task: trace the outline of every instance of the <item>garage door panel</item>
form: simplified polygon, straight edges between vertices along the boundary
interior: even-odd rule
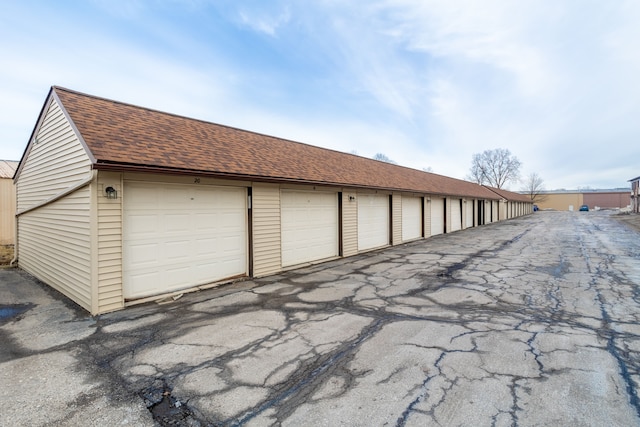
[[[440,198],[432,198],[430,203],[431,207],[431,236],[442,234],[444,233],[444,199]]]
[[[402,197],[402,237],[403,241],[416,239],[422,237],[422,198],[416,197]]]
[[[192,247],[192,240],[182,240],[180,241],[174,241],[168,242],[163,245],[163,252],[160,257],[161,262],[173,264],[180,260],[186,260],[191,257]]]
[[[141,271],[143,272],[138,272],[129,276],[127,286],[131,287],[137,290],[141,293],[150,294],[155,290],[155,285],[160,279],[160,274],[156,271]]]
[[[239,231],[244,230],[246,226],[244,221],[246,220],[244,215],[238,217],[238,212],[228,212],[218,216],[212,221],[219,221],[224,228],[228,229],[230,233]]]
[[[461,199],[455,198],[451,200],[450,206],[451,208],[451,231],[457,231],[461,229],[462,225],[461,201]]]
[[[205,232],[211,231],[215,231],[218,227],[217,223],[218,217],[217,215],[209,214],[196,214],[193,219],[195,222],[194,226],[197,230]]]
[[[157,192],[149,191],[143,187],[134,187],[128,186],[126,192],[126,198],[136,201],[136,206],[134,209],[156,208],[158,205],[159,194]]]
[[[282,265],[288,266],[330,258],[338,255],[338,210],[337,193],[291,191],[283,190],[281,194],[281,221]]]
[[[242,188],[207,187],[187,185],[144,183],[125,183],[124,222],[124,252],[123,261],[125,298],[134,298],[153,295],[199,285],[246,273],[247,255],[246,190]]]
[[[129,223],[132,234],[141,237],[145,235],[153,236],[157,231],[158,227],[157,220],[156,216],[139,214],[133,214],[128,219]]]
[[[375,195],[359,194],[357,198],[358,220],[358,250],[361,251],[389,245],[390,220],[389,211],[389,199],[388,195]]]
[[[164,231],[171,232],[177,232],[181,233],[190,231],[190,215],[184,214],[168,214],[164,216],[164,223],[165,227]]]
[[[473,217],[473,213],[474,211],[473,206],[473,201],[467,200],[465,204],[466,214],[465,223],[466,221],[466,228],[470,228],[473,227],[474,218]]]
[[[157,263],[158,244],[138,244],[140,245],[130,246],[128,255],[130,258],[132,263],[143,267],[151,265],[155,266]]]
[[[207,251],[212,249],[214,250],[218,248],[218,238],[200,238],[195,240],[196,252],[200,254],[206,254]],[[207,256],[205,255],[199,255],[202,256]]]

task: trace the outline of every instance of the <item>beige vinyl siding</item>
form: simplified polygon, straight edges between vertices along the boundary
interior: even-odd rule
[[[18,262],[20,267],[61,292],[89,311],[94,312],[92,293],[91,244],[91,189],[88,183],[92,176],[90,159],[59,106],[52,99],[23,160],[16,185],[19,220],[18,227]]]
[[[253,276],[258,277],[276,273],[281,271],[281,234],[280,189],[278,185],[254,183],[252,190],[252,203],[253,245]]]
[[[19,266],[70,298],[87,310],[91,312],[90,219],[90,187],[86,186],[50,204],[24,214],[19,217]]]
[[[16,202],[16,193],[14,184],[12,179],[6,178],[8,179],[0,179],[0,244],[5,245],[10,245],[15,243],[15,224]]]
[[[91,162],[86,152],[63,113],[55,101],[52,101],[42,123],[30,148],[19,176],[17,184],[17,205],[18,211],[34,206],[51,198],[72,187],[90,176]]]
[[[402,195],[398,193],[393,193],[391,198],[392,210],[392,222],[391,245],[397,245],[402,243]]]
[[[358,250],[357,219],[357,206],[356,193],[343,192],[342,199],[342,256],[349,256],[357,254]]]
[[[117,173],[101,172],[98,175],[96,196],[97,204],[97,312],[102,313],[119,309],[124,307],[122,265],[122,206],[123,194],[122,175]],[[118,199],[106,199],[104,189],[111,186],[118,191]]]
[[[497,222],[499,217],[499,202],[497,201],[492,201],[492,222]]]

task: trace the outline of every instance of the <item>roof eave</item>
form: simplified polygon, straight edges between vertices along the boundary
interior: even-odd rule
[[[426,191],[418,189],[402,188],[383,187],[360,184],[307,180],[296,178],[242,174],[217,171],[211,171],[191,169],[175,168],[160,166],[120,163],[121,162],[98,161],[92,164],[93,169],[101,171],[127,172],[134,173],[147,173],[164,174],[178,176],[194,176],[233,180],[237,180],[249,182],[258,182],[288,184],[310,185],[328,187],[336,187],[394,192],[419,193],[437,196],[443,196],[482,199],[500,199],[490,194],[483,195],[475,194],[458,194],[444,193],[436,191]]]

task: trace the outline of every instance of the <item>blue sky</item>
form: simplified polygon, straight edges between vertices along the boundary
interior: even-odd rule
[[[543,178],[547,189],[606,188],[627,187],[627,180],[640,175],[640,1],[561,0],[396,0],[314,1],[114,0],[60,1],[0,0],[0,97],[0,159],[20,159],[51,84],[95,95],[369,157],[380,152],[402,165],[459,178],[467,176],[473,154],[489,149],[507,148],[523,162],[522,176],[535,172]]]

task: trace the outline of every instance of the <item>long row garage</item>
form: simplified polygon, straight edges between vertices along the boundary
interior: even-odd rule
[[[50,91],[15,177],[17,192],[17,259],[19,266],[71,298],[93,314],[111,311],[152,297],[194,289],[243,277],[259,277],[301,266],[478,226],[530,213],[532,205],[524,196],[463,181],[320,148],[137,107],[54,87]]]
[[[493,201],[387,192],[345,191],[338,189],[313,187],[305,188],[255,183],[250,187],[236,186],[202,178],[195,184],[179,183],[180,179],[162,181],[162,176],[112,176],[108,180],[122,180],[122,275],[125,301],[176,291],[236,277],[265,275],[306,264],[318,262],[477,226],[482,217],[477,215],[478,207],[492,209]],[[255,222],[253,218],[263,218],[262,212],[270,212],[273,203],[281,215]],[[398,221],[393,221],[394,208],[399,214]],[[279,257],[273,257],[274,250],[280,253]]]

